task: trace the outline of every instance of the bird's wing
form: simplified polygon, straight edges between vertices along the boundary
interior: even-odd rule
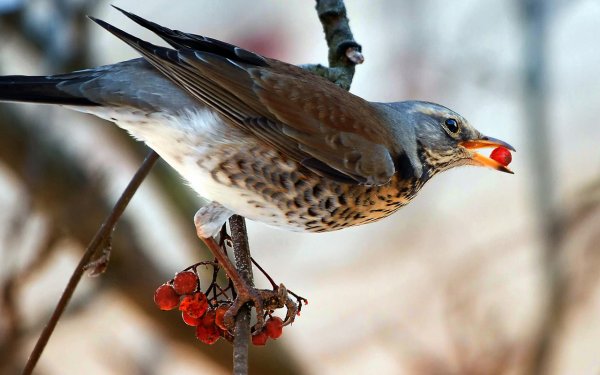
[[[244,129],[289,157],[316,172],[339,181],[379,185],[388,182],[395,172],[394,163],[388,147],[390,136],[385,130],[372,120],[376,113],[368,103],[322,78],[292,65],[266,58],[226,43],[203,37],[170,30],[144,20],[129,13],[124,13],[135,21],[149,28],[178,49],[160,47],[141,40],[103,21],[92,18],[97,23],[133,47],[160,72],[190,93],[217,111],[234,125]]]

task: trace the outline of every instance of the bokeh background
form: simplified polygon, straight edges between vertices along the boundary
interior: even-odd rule
[[[384,221],[331,234],[292,234],[255,223],[248,223],[253,255],[274,278],[311,301],[295,324],[277,341],[251,351],[251,374],[599,374],[600,370],[600,148],[600,46],[598,42],[600,3],[596,0],[466,0],[461,2],[437,0],[346,0],[354,38],[363,45],[366,63],[358,68],[351,92],[373,101],[420,99],[442,103],[464,115],[481,131],[515,145],[513,176],[479,168],[459,168],[434,178],[411,204]],[[19,372],[83,249],[148,151],[114,126],[89,116],[54,107],[1,103],[0,108],[0,374]],[[111,265],[102,277],[84,279],[37,367],[38,374],[230,374],[231,347],[222,341],[211,347],[201,345],[175,312],[161,312],[152,305],[153,289],[184,267],[208,256],[194,236],[192,217],[201,202],[163,162],[145,182],[115,232]],[[159,40],[112,9],[108,1],[58,0],[0,0],[0,74],[45,74],[63,72],[137,57],[135,52],[85,18],[88,13],[154,42]],[[137,1],[117,0],[114,4],[169,27],[218,38],[291,63],[326,63],[327,49],[312,0]]]

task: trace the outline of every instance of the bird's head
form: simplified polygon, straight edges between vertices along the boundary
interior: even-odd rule
[[[479,131],[469,124],[467,120],[457,113],[443,106],[434,103],[418,101],[407,101],[403,102],[393,103],[394,108],[403,113],[403,117],[407,124],[414,132],[421,162],[428,170],[430,176],[439,172],[461,165],[471,165],[488,167],[502,172],[513,173],[510,169],[494,160],[477,152],[476,149],[504,147],[515,152],[513,147],[506,142],[490,137],[482,135]]]

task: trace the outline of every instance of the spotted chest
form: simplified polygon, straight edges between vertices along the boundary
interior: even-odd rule
[[[275,151],[257,145],[241,151],[232,149],[220,153],[218,163],[214,163],[215,154],[198,160],[197,164],[200,168],[209,170],[213,181],[229,191],[229,196],[217,201],[228,208],[249,218],[294,231],[323,232],[341,229],[351,226],[364,224],[376,221],[390,215],[409,202],[416,194],[422,185],[418,180],[414,179],[402,181],[396,176],[386,185],[374,187],[338,183],[321,177],[305,169],[294,162],[283,158]],[[232,195],[243,198],[236,207],[231,207]]]

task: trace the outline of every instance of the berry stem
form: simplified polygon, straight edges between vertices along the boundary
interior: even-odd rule
[[[277,290],[278,286],[270,275],[251,257],[252,258],[250,258],[253,265],[257,267],[266,278],[267,278],[271,285],[274,290]]]

